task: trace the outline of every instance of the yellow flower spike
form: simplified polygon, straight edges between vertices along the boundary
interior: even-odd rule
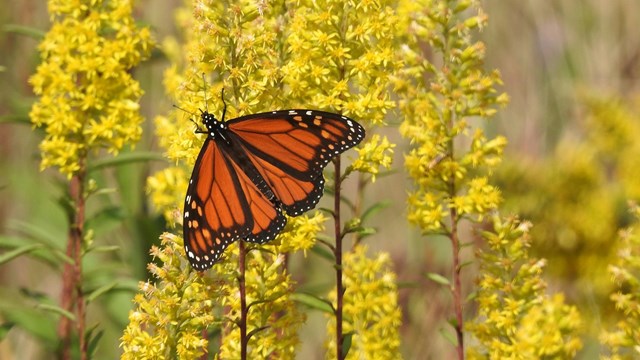
[[[564,304],[564,299],[560,294],[552,297],[546,295],[546,285],[541,277],[545,261],[541,260],[535,261],[530,259],[527,250],[529,246],[528,233],[529,225],[514,219],[504,221],[494,215],[492,229],[482,235],[490,245],[490,249],[481,251],[479,255],[482,278],[480,282],[476,300],[480,306],[478,316],[472,321],[466,323],[466,328],[481,344],[468,348],[467,354],[470,359],[505,358],[514,358],[524,354],[528,357],[572,358],[582,346],[579,336],[582,325],[580,318],[575,307]],[[540,328],[546,329],[541,333]]]
[[[177,237],[170,234],[163,234],[161,238],[163,249],[153,248],[152,253],[163,265],[153,265],[149,268],[156,278],[156,283],[140,283],[141,293],[135,296],[136,309],[131,311],[129,317],[130,322],[121,337],[122,359],[161,358],[173,358],[177,354],[182,354],[188,358],[200,357],[206,353],[208,342],[201,335],[201,329],[217,325],[216,319],[212,315],[212,306],[211,297],[220,296],[222,290],[215,286],[213,280],[190,271],[190,266],[184,258],[183,246]],[[170,337],[178,342],[168,341]]]
[[[344,297],[344,332],[354,331],[352,343],[347,359],[400,359],[400,336],[398,330],[401,323],[401,315],[398,305],[397,290],[395,274],[391,270],[391,260],[387,253],[381,253],[372,258],[366,257],[367,247],[362,245],[357,245],[352,252],[346,254],[343,265],[343,279],[346,291]],[[332,317],[327,325],[327,330],[329,334],[327,346],[331,349],[335,348],[335,319]],[[330,299],[335,302],[335,291],[330,294]],[[332,358],[334,352],[327,352],[327,358]]]
[[[615,328],[601,331],[600,340],[608,347],[607,355],[615,359],[631,359],[640,354],[640,309],[640,238],[638,230],[638,225],[640,217],[640,208],[633,202],[630,207],[635,220],[631,227],[620,232],[620,245],[618,251],[617,261],[609,266],[609,273],[613,282],[617,288],[615,293],[611,294],[610,299],[614,302],[618,315],[619,320]]]
[[[50,0],[49,9],[53,26],[39,46],[44,61],[29,80],[40,100],[34,104],[30,116],[35,126],[44,127],[47,134],[41,145],[42,155],[42,169],[53,165],[69,178],[81,169],[77,164],[93,149],[105,148],[110,153],[117,153],[125,143],[137,142],[141,133],[140,124],[142,119],[138,114],[137,104],[143,92],[128,73],[130,69],[149,56],[153,43],[147,30],[137,28],[131,16],[131,7],[128,1],[110,1],[96,8],[87,0],[79,1],[73,6],[66,2]],[[116,33],[112,36],[104,37],[100,34],[107,29]]]

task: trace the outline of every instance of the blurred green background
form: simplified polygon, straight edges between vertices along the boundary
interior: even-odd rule
[[[588,325],[582,359],[598,357],[597,329],[611,322],[608,295],[611,288],[605,266],[613,259],[618,230],[628,224],[627,200],[640,200],[640,152],[640,131],[637,77],[640,71],[640,2],[624,0],[543,1],[525,0],[489,0],[481,2],[490,22],[480,35],[487,47],[486,69],[499,69],[512,102],[500,112],[488,131],[493,134],[503,134],[510,140],[504,165],[496,172],[494,181],[502,188],[505,201],[503,212],[517,214],[533,223],[533,254],[549,260],[546,276],[551,291],[565,293],[569,303],[577,304]],[[45,2],[0,0],[0,139],[0,246],[5,247],[23,243],[38,243],[63,249],[66,241],[66,215],[60,203],[65,183],[53,170],[39,171],[38,144],[42,134],[32,129],[27,115],[34,98],[27,80],[38,64],[37,38],[50,27]],[[166,227],[160,215],[154,212],[145,193],[145,178],[165,164],[161,161],[148,161],[107,168],[92,174],[101,186],[114,189],[89,203],[89,220],[100,245],[118,245],[120,250],[91,255],[85,265],[86,287],[95,289],[113,284],[113,289],[89,306],[89,326],[98,323],[103,332],[97,358],[111,359],[117,357],[119,339],[139,280],[147,280],[148,249]],[[423,277],[428,271],[449,275],[450,248],[445,239],[424,239],[406,223],[404,213],[406,190],[410,185],[402,171],[402,154],[408,147],[396,131],[400,118],[390,118],[386,134],[397,143],[394,174],[380,179],[371,187],[369,202],[388,201],[389,206],[376,217],[378,234],[367,239],[373,251],[383,250],[391,253],[401,285],[400,300],[403,307],[403,353],[407,359],[447,358],[452,348],[440,334],[450,312],[450,295]],[[7,326],[0,329],[0,359],[43,359],[55,345],[55,321],[35,307],[37,303],[58,303],[61,282],[59,262],[51,252],[42,250],[0,266],[0,324],[19,324],[6,333]],[[165,97],[161,76],[168,63],[159,51],[134,72],[145,91],[142,103],[144,137],[134,150],[157,152],[151,118],[167,112],[174,100]],[[139,22],[150,25],[158,42],[175,34],[173,11],[182,4],[179,0],[155,1],[137,1],[136,15]],[[325,329],[323,315],[311,312],[302,337],[300,359],[324,358],[322,347]],[[307,287],[319,286],[307,281],[315,269],[326,272],[326,265],[311,256],[308,267],[294,261],[291,272]],[[464,293],[473,291],[474,270],[465,272]]]

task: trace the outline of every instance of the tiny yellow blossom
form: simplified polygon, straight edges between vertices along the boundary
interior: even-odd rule
[[[375,134],[362,146],[356,150],[358,152],[359,156],[353,164],[351,165],[353,169],[364,173],[368,173],[372,175],[371,181],[375,182],[376,177],[379,173],[380,167],[387,169],[391,167],[393,153],[393,149],[396,145],[390,143],[386,136],[381,137],[379,134]]]
[[[103,148],[114,155],[126,144],[134,143],[141,137],[141,119],[138,102],[142,94],[139,84],[130,76],[130,70],[148,57],[154,44],[148,28],[139,28],[131,15],[132,10],[131,1],[79,0],[71,3],[59,0],[49,0],[49,9],[53,26],[39,46],[43,61],[29,81],[40,100],[33,105],[30,116],[34,125],[45,129],[46,135],[41,144],[42,157],[41,168],[56,167],[69,178],[86,166],[85,159],[91,151]]]
[[[344,333],[353,332],[352,343],[347,359],[401,359],[399,329],[401,322],[402,315],[398,306],[398,295],[395,275],[391,269],[391,260],[388,254],[381,253],[372,258],[367,257],[367,247],[363,245],[358,245],[349,253],[345,257],[343,265],[343,280],[346,290],[344,296]],[[330,335],[327,345],[329,349],[335,349],[335,318],[331,318],[327,326],[327,330]],[[333,358],[334,351],[328,349],[327,358]],[[335,303],[335,290],[329,296]]]

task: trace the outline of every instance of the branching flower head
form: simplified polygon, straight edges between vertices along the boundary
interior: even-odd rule
[[[356,150],[358,152],[359,156],[351,166],[352,169],[358,171],[371,174],[371,181],[375,183],[376,175],[379,175],[380,168],[388,169],[391,167],[393,151],[396,145],[389,142],[386,136],[380,136],[379,134],[375,134],[362,146]]]
[[[153,43],[148,27],[139,28],[131,16],[132,4],[130,0],[98,1],[80,0],[74,3],[58,0],[49,0],[49,7],[53,26],[39,46],[43,61],[30,81],[39,100],[32,108],[30,116],[35,126],[45,128],[46,136],[41,144],[43,169],[52,166],[58,167],[62,173],[70,177],[81,169],[83,160],[90,151],[103,148],[115,154],[126,144],[137,141],[141,135],[139,108],[138,101],[142,94],[139,84],[129,75],[131,69],[149,56]]]
[[[640,209],[636,204],[632,204],[632,212],[635,217],[636,221],[633,227],[621,232],[622,243],[619,249],[617,263],[609,267],[609,272],[613,280],[618,287],[618,291],[610,296],[621,318],[615,329],[611,331],[603,331],[600,337],[602,342],[608,346],[610,354],[604,358],[613,360],[632,359],[640,357],[640,235],[636,227],[640,218]]]
[[[247,305],[250,309],[247,320],[247,332],[254,332],[248,344],[248,359],[263,359],[272,357],[279,359],[294,359],[296,355],[296,348],[300,341],[298,335],[300,328],[306,319],[305,315],[299,310],[291,296],[294,284],[289,275],[284,272],[282,266],[284,255],[275,256],[256,248],[248,252],[246,258],[247,264],[246,275],[246,295]],[[222,286],[227,295],[219,299],[221,305],[227,308],[226,316],[233,321],[226,321],[223,330],[223,340],[220,351],[220,359],[238,358],[240,353],[240,330],[236,323],[240,317],[241,301],[236,282],[226,282]],[[213,268],[223,277],[238,277],[237,261],[238,247],[235,243],[227,251],[230,261],[222,263]]]
[[[208,341],[202,337],[202,330],[220,325],[220,320],[213,317],[214,299],[223,296],[225,289],[221,288],[215,281],[192,270],[185,257],[182,243],[172,234],[162,234],[162,248],[153,247],[151,252],[163,265],[150,264],[149,268],[158,281],[154,283],[146,282],[140,284],[141,293],[137,294],[134,299],[136,306],[129,314],[129,323],[123,334],[120,345],[123,350],[122,359],[183,358],[196,358],[206,354]]]
[[[541,358],[572,358],[582,346],[579,336],[582,324],[577,308],[565,304],[562,294],[551,297],[545,294],[546,284],[541,277],[546,261],[530,259],[528,251],[530,245],[528,235],[530,225],[514,219],[501,220],[499,216],[494,216],[492,229],[482,234],[489,248],[479,252],[481,278],[479,280],[477,293],[478,313],[474,320],[466,323],[466,327],[481,344],[468,348],[468,358],[473,359],[486,359],[509,358],[518,359]]]
[[[409,200],[409,218],[427,233],[440,229],[445,212],[452,208],[459,214],[473,214],[479,219],[498,206],[500,199],[498,190],[490,185],[485,177],[476,175],[487,171],[499,164],[507,140],[500,136],[488,140],[480,128],[475,129],[468,147],[461,147],[454,139],[466,136],[471,128],[471,121],[475,118],[487,118],[496,113],[495,107],[506,103],[507,95],[498,93],[495,88],[501,81],[498,72],[487,73],[483,68],[484,46],[479,42],[473,42],[468,33],[486,23],[486,15],[478,8],[477,15],[461,19],[465,11],[478,5],[476,1],[422,1],[417,4],[405,4],[412,20],[408,45],[402,48],[401,55],[409,65],[403,71],[402,76],[395,78],[395,86],[401,95],[400,107],[406,117],[400,128],[401,133],[412,141],[413,149],[406,155],[405,164],[410,176],[415,180],[416,187]],[[429,41],[444,63],[437,65],[428,61],[421,51],[419,45],[421,41]],[[455,184],[456,195],[449,194],[452,184]]]
[[[371,259],[366,255],[367,247],[363,245],[357,245],[354,250],[346,255],[343,264],[343,279],[346,290],[344,296],[344,334],[352,333],[352,344],[347,359],[400,359],[400,340],[399,329],[402,317],[398,304],[396,277],[391,268],[391,261],[388,254],[381,253]],[[335,318],[332,317],[327,326],[330,341],[326,345],[330,348],[335,348]],[[335,300],[335,292],[331,292],[330,298]],[[328,352],[328,356],[334,353]]]
[[[274,240],[274,244],[277,244],[277,249],[279,253],[287,253],[301,250],[305,251],[313,247],[316,243],[317,234],[324,230],[324,224],[327,220],[326,216],[321,212],[317,211],[313,215],[306,214],[288,219],[287,225],[282,233]]]

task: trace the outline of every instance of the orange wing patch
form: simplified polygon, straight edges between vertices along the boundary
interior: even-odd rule
[[[248,217],[249,208],[242,184],[229,161],[214,141],[207,140],[203,147],[196,163],[185,201],[184,222],[184,231],[185,249],[188,256],[197,269],[206,269],[219,259],[224,249],[233,242],[249,233],[253,228],[252,218]],[[197,181],[193,182],[194,177]]]
[[[271,240],[283,229],[286,224],[286,219],[279,208],[274,205],[257,187],[245,172],[233,161],[233,168],[239,176],[239,180],[249,206],[250,214],[252,218],[253,226],[250,233],[245,236],[244,240],[251,242],[262,243]]]

